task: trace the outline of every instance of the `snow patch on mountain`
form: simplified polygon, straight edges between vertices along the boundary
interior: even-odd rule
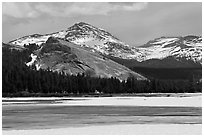
[[[172,43],[180,39],[177,38],[162,38],[158,39],[154,42],[150,44],[157,45],[161,46],[159,47],[164,47],[164,46]]]
[[[36,43],[34,44],[41,45],[43,43],[47,42],[45,41],[51,36],[47,35],[49,36],[45,36],[33,37],[30,36],[21,38],[11,42],[10,43],[17,45],[23,46],[26,45]]]
[[[32,59],[31,60],[31,61],[25,64],[28,66],[32,66],[36,60],[37,59],[37,55],[34,55],[33,53],[30,55]]]

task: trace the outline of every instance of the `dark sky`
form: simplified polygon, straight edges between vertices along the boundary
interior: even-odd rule
[[[163,36],[174,36],[197,35],[202,35],[202,3],[187,2],[187,3],[182,2],[178,2],[166,3],[168,2],[160,3],[155,2],[153,3],[107,3],[103,2],[91,3],[73,3],[69,2],[65,3],[29,3],[2,3],[3,12],[2,19],[3,42],[7,42],[16,38],[31,34],[38,33],[42,34],[54,32],[65,29],[73,25],[74,23],[82,21],[107,30],[109,32],[123,41],[133,46],[137,46],[143,44],[152,39]]]

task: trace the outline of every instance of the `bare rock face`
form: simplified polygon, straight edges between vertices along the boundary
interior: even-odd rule
[[[129,76],[133,76],[139,80],[143,80],[147,79],[143,76],[139,74],[132,71],[126,67],[106,58],[98,53],[94,53],[87,49],[78,45],[62,40],[56,38],[50,37],[46,42],[41,45],[41,48],[36,51],[35,52],[35,62],[34,60],[32,64],[29,65],[35,65],[39,70],[39,68],[44,69],[49,69],[53,71],[62,72],[66,74],[68,74],[77,75],[78,73],[88,75],[94,77],[103,77],[108,78],[113,77],[117,78],[121,80],[126,80]]]

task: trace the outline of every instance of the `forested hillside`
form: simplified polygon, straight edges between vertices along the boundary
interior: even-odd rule
[[[202,79],[202,65],[189,60],[188,61],[184,59],[183,60],[182,62],[176,60],[171,57],[161,60],[157,59],[148,60],[143,62],[139,62],[135,60],[132,59],[132,60],[121,59],[109,56],[106,58],[109,58],[119,63],[144,76],[148,78],[164,79],[167,80],[169,79],[174,80],[179,80],[177,79],[184,80],[190,80],[192,79],[197,80]]]
[[[191,80],[164,80],[152,79],[144,81],[140,80],[136,80],[134,77],[130,77],[125,81],[121,81],[115,78],[95,78],[83,73],[76,75],[66,75],[63,73],[53,72],[48,69],[46,70],[36,70],[35,66],[27,67],[25,63],[31,60],[30,56],[31,52],[37,48],[37,45],[34,44],[26,46],[26,49],[21,51],[14,49],[9,48],[8,46],[3,44],[2,53],[2,87],[3,97],[10,96],[58,96],[81,95],[97,93],[105,94],[126,93],[152,93],[158,92],[167,93],[190,92],[201,92],[201,81],[197,81],[192,78]]]

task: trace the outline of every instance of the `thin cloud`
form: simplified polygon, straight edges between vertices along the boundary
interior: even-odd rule
[[[145,2],[110,2],[110,4],[112,4],[115,9],[116,10],[123,9],[121,10],[130,11],[137,11],[142,10],[147,7],[147,4],[149,3]]]
[[[89,3],[91,2],[79,3],[72,3],[70,2],[64,3],[21,3],[23,2],[13,3],[9,2],[9,3],[4,2],[3,5],[3,15],[5,15],[17,18],[36,18],[44,15],[62,17],[69,17],[79,15],[107,15],[111,13],[111,12],[120,11],[138,11],[142,10],[147,7],[147,3],[115,3],[95,2]]]
[[[32,3],[11,3],[13,2],[5,3],[5,1],[2,5],[2,11],[3,15],[5,15],[17,18],[34,18],[39,16],[39,12],[35,10],[33,10],[33,8],[31,4]]]

